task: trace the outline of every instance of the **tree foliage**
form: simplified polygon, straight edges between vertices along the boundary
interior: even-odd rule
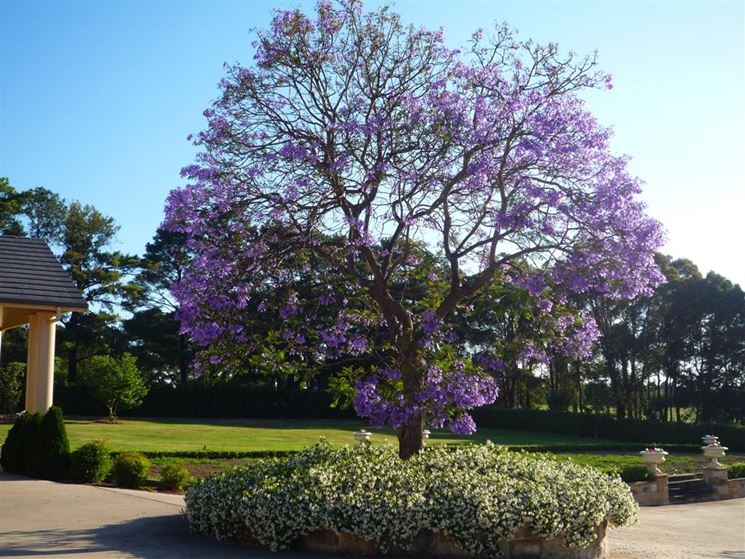
[[[113,422],[117,417],[118,410],[124,408],[130,408],[140,404],[148,391],[137,367],[136,360],[131,354],[125,353],[119,358],[108,356],[94,356],[86,364],[82,372],[82,383],[89,387],[97,400],[107,408],[109,420]]]
[[[285,301],[273,310],[285,319],[288,344],[310,345],[321,355],[375,353],[378,364],[358,386],[357,412],[397,428],[403,458],[422,448],[422,423],[468,432],[475,428],[466,409],[493,401],[496,389],[481,369],[457,354],[442,360],[443,323],[457,309],[462,311],[492,281],[523,286],[536,298],[548,288],[564,294],[594,289],[623,298],[647,292],[661,280],[652,255],[661,240],[659,225],[644,214],[637,180],[626,171],[627,159],[609,152],[610,131],[597,123],[578,95],[582,90],[608,86],[608,76],[595,70],[595,56],[562,55],[556,46],[522,41],[507,26],[475,33],[470,45],[458,51],[444,47],[443,33],[408,27],[387,7],[365,13],[360,2],[321,3],[312,18],[297,10],[278,10],[269,29],[257,31],[255,66],[230,65],[217,101],[205,112],[209,127],[195,138],[201,151],[195,164],[184,169],[189,185],[172,193],[167,204],[167,228],[187,235],[196,256],[175,293],[181,305],[183,328],[202,344],[211,345],[242,333],[241,317],[251,305],[268,309],[265,292],[282,293]],[[364,312],[342,312],[331,321],[320,320],[319,299],[303,300],[291,288],[296,279],[284,269],[288,260],[320,258],[335,272],[330,297],[343,284],[364,302]],[[423,273],[423,263],[416,253],[421,245],[428,246],[439,264],[423,292],[394,297],[394,285],[406,286]],[[367,336],[381,324],[387,332],[386,345],[373,348]]]

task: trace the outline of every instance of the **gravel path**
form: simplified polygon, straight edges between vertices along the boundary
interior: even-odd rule
[[[726,501],[657,507],[642,507],[640,513],[640,521],[636,526],[611,530],[607,538],[612,559],[745,559],[745,499],[735,499]]]

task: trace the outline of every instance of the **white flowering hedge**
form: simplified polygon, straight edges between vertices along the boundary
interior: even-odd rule
[[[454,450],[441,447],[431,448],[404,463],[390,447],[335,448],[323,443],[288,458],[263,460],[253,465],[199,479],[186,494],[186,512],[191,529],[220,538],[254,539],[274,550],[286,548],[301,536],[321,529],[350,533],[379,541],[382,551],[409,548],[418,532],[429,529],[454,538],[463,549],[480,555],[499,556],[498,541],[508,539],[524,525],[543,538],[562,536],[568,547],[588,545],[595,537],[595,527],[605,520],[612,526],[634,524],[638,508],[627,485],[618,476],[610,476],[586,467],[505,451],[494,445],[469,445]]]

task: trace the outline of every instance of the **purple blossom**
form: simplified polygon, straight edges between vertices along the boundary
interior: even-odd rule
[[[180,306],[181,331],[205,348],[205,355],[224,354],[225,362],[240,361],[250,349],[252,304],[265,320],[284,321],[282,342],[299,352],[302,344],[319,361],[383,352],[394,366],[360,380],[354,404],[359,414],[378,424],[402,425],[414,414],[423,414],[429,425],[469,431],[474,421],[462,411],[494,400],[497,388],[492,377],[468,373],[457,361],[439,372],[429,368],[418,371],[421,388],[416,391],[391,372],[414,344],[418,359],[434,361],[444,345],[458,342],[445,325],[456,308],[466,321],[485,281],[525,290],[546,329],[556,333],[557,341],[523,340],[515,355],[529,363],[545,362],[549,354],[586,355],[599,336],[590,317],[561,318],[561,308],[572,295],[593,292],[621,299],[647,294],[663,280],[653,258],[664,237],[660,225],[648,216],[639,196],[642,182],[628,171],[628,158],[611,152],[611,130],[598,122],[583,102],[582,89],[610,87],[610,77],[594,68],[594,62],[560,54],[556,46],[523,42],[506,26],[474,33],[472,48],[454,50],[445,46],[443,31],[398,27],[389,12],[362,11],[362,3],[320,1],[313,12],[277,9],[268,28],[256,32],[254,63],[228,65],[216,102],[205,111],[206,129],[192,138],[199,151],[194,162],[181,171],[186,184],[168,195],[164,227],[187,235],[187,246],[195,255],[173,293]],[[322,259],[332,288],[320,288],[313,299],[300,301],[295,293],[307,288],[300,278],[314,272],[312,258]],[[479,366],[490,374],[502,369],[498,356],[488,356]],[[311,76],[323,75],[330,91],[345,83],[343,94],[320,91]],[[382,329],[387,333],[385,351],[373,346]],[[331,100],[335,111],[322,110]]]

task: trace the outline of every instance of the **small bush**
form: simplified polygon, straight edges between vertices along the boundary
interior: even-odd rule
[[[83,445],[72,453],[71,458],[71,465],[68,473],[68,477],[71,481],[83,483],[96,483],[105,479],[111,469],[111,462],[110,449],[105,441],[97,441],[89,443]]]
[[[161,488],[166,490],[177,491],[183,488],[188,482],[190,478],[189,472],[184,465],[173,463],[167,463],[161,468],[160,475],[161,479],[160,484]]]
[[[115,484],[122,487],[135,488],[144,484],[148,476],[150,465],[150,461],[143,455],[137,452],[127,451],[117,455],[113,463],[112,470],[112,479]]]
[[[26,369],[25,363],[12,362],[0,367],[0,411],[7,413],[13,413],[17,411],[18,405],[22,395],[23,380]]]
[[[650,473],[647,467],[642,465],[626,465],[619,467],[617,472],[623,481],[629,483],[641,481],[646,481],[650,479]]]
[[[41,424],[42,416],[38,413],[29,414],[27,413],[23,416],[29,416],[23,425],[20,434],[17,448],[18,456],[20,463],[20,470],[16,472],[25,475],[33,475],[32,472],[34,469],[32,452],[33,448],[33,442]]]
[[[274,549],[287,548],[299,537],[317,529],[351,533],[407,550],[421,531],[436,531],[454,538],[463,549],[474,554],[500,556],[500,541],[511,538],[521,526],[528,526],[543,538],[563,536],[565,544],[572,547],[588,545],[596,536],[596,526],[606,520],[611,526],[633,524],[638,510],[630,489],[620,478],[566,461],[529,457],[490,445],[465,445],[452,451],[434,447],[402,462],[395,449],[383,446],[333,448],[326,442],[284,459],[261,460],[249,466],[195,480],[185,497],[185,510],[191,529],[220,538],[248,538]]]
[[[745,462],[741,462],[743,463],[738,463],[727,466],[727,471],[729,479],[741,478],[745,478]]]
[[[21,414],[16,420],[7,435],[2,447],[2,452],[0,456],[0,465],[4,471],[14,473],[23,473],[23,453],[20,448],[21,442],[21,433],[24,429],[24,425],[29,421],[29,414]]]
[[[45,413],[33,438],[29,452],[30,458],[28,466],[28,474],[39,478],[57,481],[63,478],[69,466],[70,456],[70,449],[65,427],[62,411],[59,407],[53,406]]]

